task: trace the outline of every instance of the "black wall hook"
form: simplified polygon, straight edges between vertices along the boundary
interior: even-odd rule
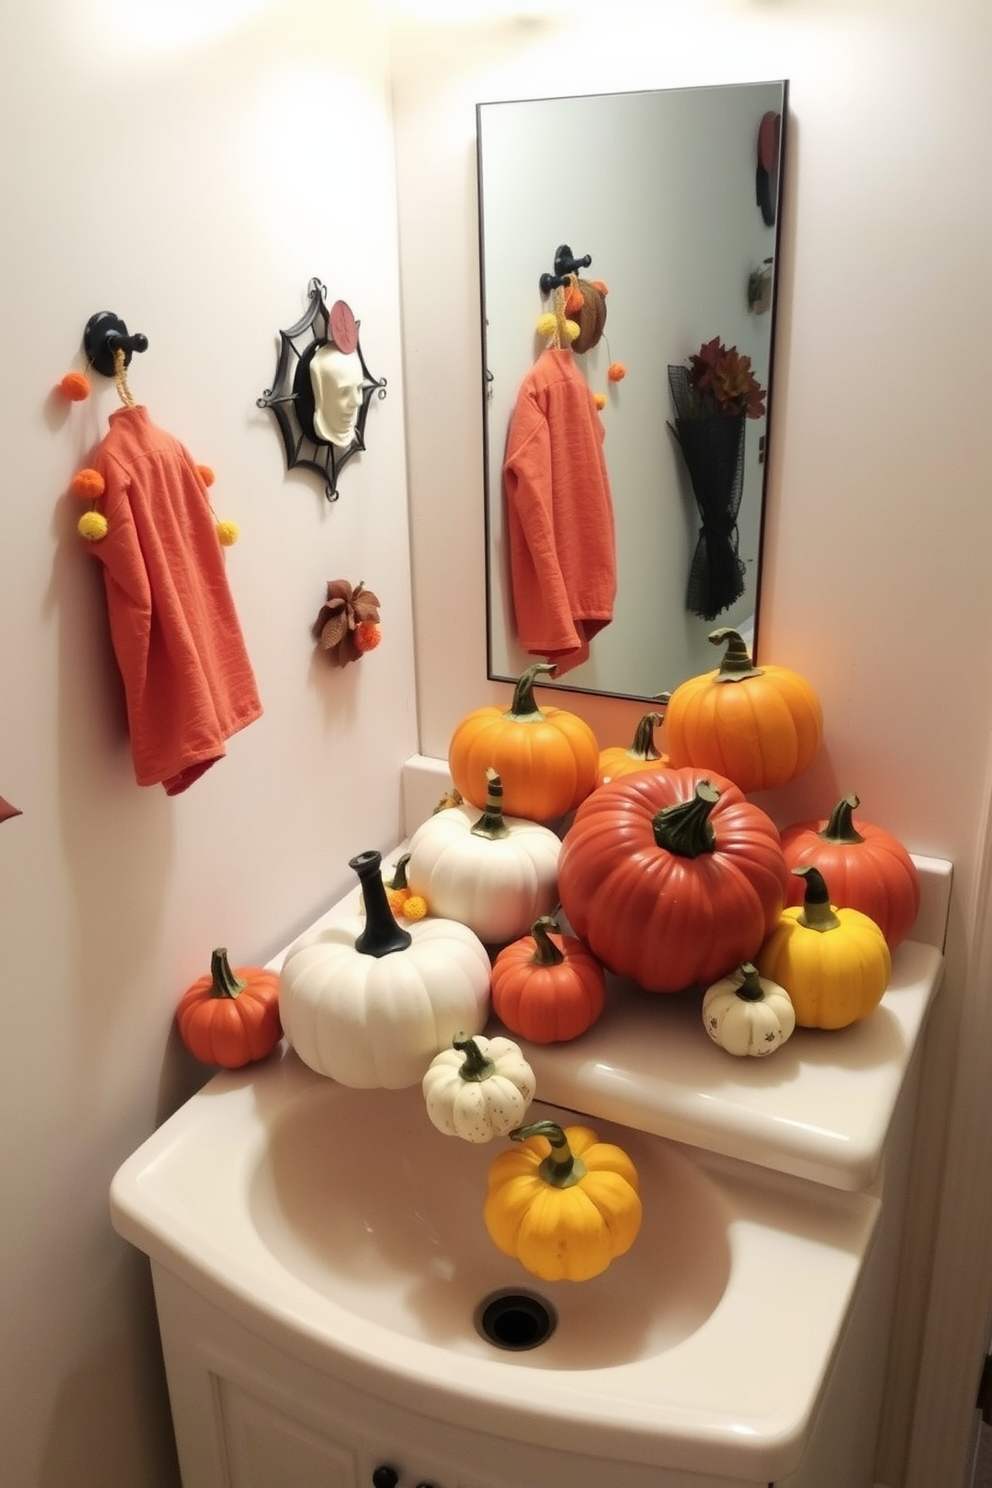
[[[563,285],[566,281],[568,275],[576,273],[581,268],[591,266],[592,258],[588,254],[578,258],[574,256],[569,245],[563,244],[556,249],[554,261],[554,273],[543,273],[539,282],[542,295],[548,295],[554,289]]]
[[[88,361],[95,370],[108,377],[115,376],[115,353],[119,348],[124,350],[124,366],[129,365],[134,352],[144,352],[148,346],[148,337],[141,333],[129,334],[126,324],[112,312],[99,312],[90,317],[84,331],[84,348]]]

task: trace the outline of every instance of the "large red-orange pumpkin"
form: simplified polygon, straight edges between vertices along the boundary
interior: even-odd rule
[[[486,804],[489,769],[497,771],[503,785],[503,810],[508,815],[545,823],[574,809],[596,786],[599,750],[595,734],[585,721],[570,711],[553,707],[539,708],[533,696],[534,681],[542,673],[555,671],[550,663],[534,663],[518,679],[510,708],[482,707],[465,716],[455,728],[449,745],[449,767],[454,785],[465,799],[480,808]]]
[[[175,1020],[184,1046],[202,1063],[233,1069],[266,1057],[280,1041],[282,1034],[278,997],[279,979],[277,974],[258,967],[231,968],[226,948],[216,948],[212,954],[210,973],[199,978],[183,993],[177,1008]]]
[[[531,932],[502,949],[494,962],[491,981],[492,1009],[510,1031],[536,1044],[570,1041],[588,1030],[599,1019],[605,1004],[605,975],[602,965],[575,936],[562,936],[553,917],[543,915],[534,922]]]
[[[830,899],[835,906],[860,910],[878,925],[891,951],[910,933],[919,912],[920,888],[918,871],[904,845],[885,828],[862,821],[854,822],[853,813],[861,803],[853,793],[839,800],[828,819],[795,823],[782,832],[782,848],[790,870],[809,864],[815,866],[830,885]],[[790,875],[789,905],[803,904],[805,885],[801,877]]]
[[[676,992],[694,984],[715,982],[743,961],[753,960],[764,939],[776,925],[786,901],[789,876],[775,823],[728,779],[716,773],[684,768],[629,774],[597,789],[580,807],[564,839],[557,874],[562,907],[575,932],[609,969],[654,992]]]
[[[812,762],[822,742],[823,724],[821,704],[812,686],[793,669],[769,664],[755,667],[741,636],[732,629],[717,629],[708,638],[715,644],[728,643],[720,668],[687,680],[673,691],[665,713],[665,744],[674,767],[693,765],[721,772],[735,782],[744,793],[778,787],[801,773]]]

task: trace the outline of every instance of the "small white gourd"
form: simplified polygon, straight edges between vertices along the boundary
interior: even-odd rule
[[[549,828],[529,820],[503,815],[501,777],[489,769],[487,804],[481,816],[476,808],[466,804],[437,812],[416,830],[410,842],[406,877],[411,892],[424,898],[432,913],[468,925],[486,945],[503,945],[527,933],[536,918],[553,912],[558,903],[557,870],[562,841]]]
[[[534,1074],[517,1044],[506,1037],[468,1037],[463,1034],[452,1039],[452,1047],[436,1055],[423,1078],[422,1086],[428,1115],[440,1132],[474,1143],[486,1142],[519,1126],[534,1096],[536,1085]]]
[[[793,1005],[785,989],[768,979],[760,977],[753,963],[743,963],[737,970],[708,988],[702,1002],[702,1020],[710,1038],[729,1053],[736,1056],[764,1057],[776,1051],[793,1033],[796,1023]]]

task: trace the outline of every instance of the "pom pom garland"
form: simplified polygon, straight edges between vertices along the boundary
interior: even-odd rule
[[[215,474],[212,468],[206,465],[199,464],[196,468],[205,486],[209,488],[215,483]]]
[[[71,494],[81,499],[93,501],[103,495],[105,490],[105,482],[99,472],[91,468],[84,468],[75,475],[70,485]]]
[[[57,386],[58,392],[69,401],[76,402],[83,401],[89,397],[91,386],[89,379],[84,373],[72,371],[64,375]]]
[[[359,652],[366,653],[378,647],[381,642],[382,636],[380,624],[366,620],[358,623],[354,631],[355,646]]]
[[[609,365],[607,375],[610,382],[616,383],[622,381],[626,375],[626,368],[624,364],[620,362],[614,362]]]
[[[550,312],[546,312],[539,317],[536,326],[537,333],[543,338],[548,339],[554,335],[557,327],[557,321],[555,315]]]
[[[96,511],[89,511],[80,518],[77,525],[77,529],[81,537],[90,542],[98,542],[106,536],[108,529],[107,519],[100,513]]]
[[[239,528],[236,522],[228,520],[217,520],[215,524],[218,539],[221,545],[227,547],[232,546],[237,542],[239,535]]]
[[[602,411],[605,408],[607,401],[606,395],[600,392],[597,392],[593,394],[595,404],[598,410]]]

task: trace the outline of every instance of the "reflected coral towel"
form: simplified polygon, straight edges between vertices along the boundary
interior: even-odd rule
[[[90,549],[103,563],[111,636],[124,687],[135,776],[139,785],[162,784],[169,795],[181,793],[225,753],[225,740],[261,715],[262,709],[230,591],[206,487],[190,455],[177,440],[154,425],[143,406],[119,408],[110,417],[110,428],[90,462],[106,482],[102,506],[108,522],[108,535]]]
[[[569,349],[546,348],[521,384],[509,428],[503,471],[514,609],[518,639],[527,652],[554,660],[560,673],[588,658],[590,638],[612,620],[617,587],[614,514],[603,446],[605,432],[591,392]]]

